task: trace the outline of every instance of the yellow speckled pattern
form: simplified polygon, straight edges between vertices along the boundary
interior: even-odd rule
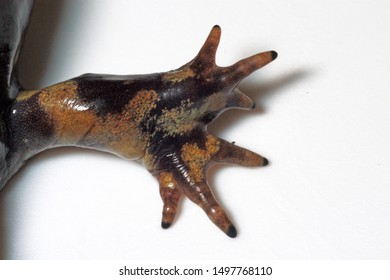
[[[189,167],[190,176],[194,181],[193,183],[201,182],[205,180],[205,168],[207,163],[211,160],[212,156],[218,152],[219,148],[219,140],[209,134],[205,143],[205,149],[199,148],[197,143],[187,143],[182,146],[181,156],[183,160]]]
[[[163,74],[163,79],[172,83],[176,83],[181,82],[184,80],[195,76],[195,73],[191,68],[187,67],[182,70],[173,71],[169,72]]]

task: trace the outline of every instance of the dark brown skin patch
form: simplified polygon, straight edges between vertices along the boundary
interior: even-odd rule
[[[213,163],[231,163],[246,166],[260,166],[268,164],[268,160],[255,153],[230,143],[211,134],[206,131],[207,124],[229,108],[237,108],[249,110],[254,108],[254,102],[237,88],[240,81],[276,58],[276,53],[272,51],[261,53],[242,60],[228,67],[220,67],[215,64],[215,57],[221,34],[220,26],[215,26],[195,59],[176,70],[164,73],[122,76],[88,74],[36,91],[24,91],[14,100],[6,117],[11,120],[9,130],[10,140],[13,144],[10,154],[10,166],[14,166],[2,184],[30,157],[43,150],[60,146],[80,146],[109,152],[125,158],[138,160],[157,178],[163,203],[162,220],[161,224],[164,229],[170,227],[174,221],[180,197],[185,196],[202,208],[212,222],[230,237],[235,237],[237,233],[236,229],[221,206],[216,200],[206,178],[207,168]],[[29,119],[35,119],[33,123],[26,125]]]

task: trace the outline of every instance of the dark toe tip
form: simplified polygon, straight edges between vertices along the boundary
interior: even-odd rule
[[[271,51],[271,56],[273,61],[274,60],[278,57],[278,53],[275,51]]]
[[[270,163],[269,162],[267,158],[263,158],[263,165],[261,166],[266,166]]]
[[[256,108],[256,103],[254,101],[251,108],[252,110]]]
[[[237,231],[234,225],[230,225],[227,232],[226,233],[229,237],[234,238],[237,236]]]
[[[164,222],[164,220],[161,224],[162,228],[164,229],[168,229],[171,225],[172,224],[168,222]]]

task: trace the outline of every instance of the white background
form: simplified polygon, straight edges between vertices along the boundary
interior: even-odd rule
[[[237,226],[240,235],[235,239],[228,238],[213,225],[199,207],[184,199],[175,223],[169,230],[161,230],[160,223],[162,204],[155,179],[140,165],[103,153],[73,148],[63,148],[45,152],[35,158],[13,178],[0,194],[0,256],[9,259],[376,259],[390,258],[390,21],[390,1],[199,1],[42,0],[37,2],[21,60],[21,80],[27,88],[39,88],[86,73],[137,74],[172,70],[191,60],[198,52],[213,25],[218,24],[222,27],[222,38],[217,59],[218,64],[224,66],[258,52],[274,49],[279,53],[278,59],[242,82],[241,89],[254,99],[258,106],[254,111],[228,111],[209,127],[210,131],[222,138],[248,148],[269,158],[271,164],[266,168],[218,167],[209,171],[209,180],[218,198]]]

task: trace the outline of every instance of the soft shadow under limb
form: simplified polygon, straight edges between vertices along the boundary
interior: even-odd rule
[[[303,69],[299,69],[297,70],[281,76],[266,83],[258,84],[257,85],[251,84],[244,84],[239,86],[240,90],[253,99],[256,103],[256,107],[253,112],[259,114],[264,113],[265,109],[262,105],[262,101],[274,95],[283,93],[283,88],[288,86],[304,78],[310,74],[309,72]],[[246,112],[248,111],[234,109],[226,112],[223,115],[208,126],[208,130],[213,134],[218,136],[224,131],[235,125],[239,122],[249,117],[253,117],[253,114]]]

